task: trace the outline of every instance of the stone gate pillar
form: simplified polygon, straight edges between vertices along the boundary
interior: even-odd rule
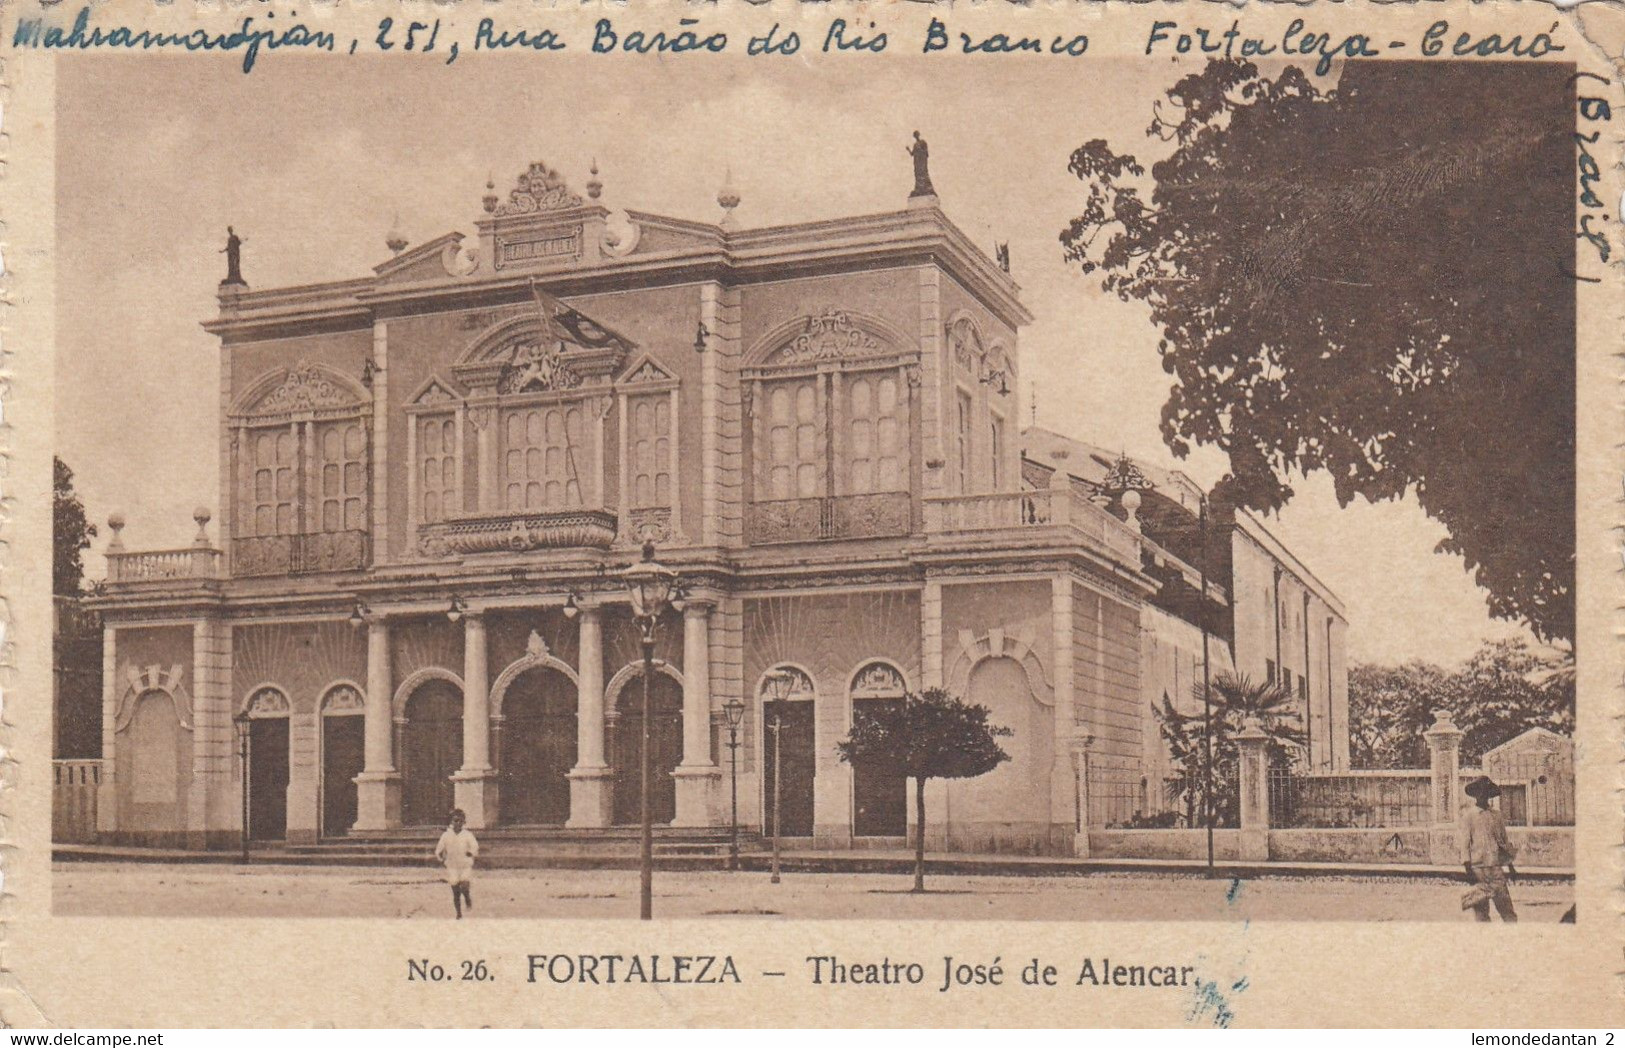
[[[1463,731],[1455,725],[1450,710],[1432,710],[1435,722],[1424,734],[1430,753],[1430,785],[1429,798],[1430,820],[1429,845],[1430,861],[1436,865],[1454,865],[1457,855],[1456,831],[1459,814],[1459,753]]]
[[[569,772],[571,809],[568,826],[572,828],[608,827],[612,816],[612,772],[605,762],[606,727],[602,643],[602,610],[599,605],[582,602],[578,617],[579,627],[577,739],[578,754],[576,766]]]
[[[1270,818],[1268,788],[1268,759],[1266,750],[1268,738],[1257,717],[1247,717],[1242,730],[1235,737],[1239,753],[1240,827],[1240,858],[1246,861],[1267,861],[1269,857],[1268,836]]]
[[[367,653],[367,684],[364,708],[364,771],[356,777],[358,808],[355,830],[376,831],[399,827],[401,818],[401,782],[393,763],[392,690],[388,625],[378,618],[368,624]]]

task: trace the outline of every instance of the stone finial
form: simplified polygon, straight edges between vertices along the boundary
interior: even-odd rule
[[[603,189],[603,184],[599,177],[599,170],[595,158],[592,159],[589,178],[585,186],[588,198],[595,201],[601,197]]]
[[[499,201],[497,194],[495,193],[494,172],[490,172],[486,185],[486,193],[482,199],[483,208],[485,212],[489,214],[495,211]]]
[[[1258,716],[1249,714],[1244,719],[1243,728],[1234,737],[1238,743],[1258,743],[1268,739],[1268,734],[1264,731],[1262,723]]]
[[[209,547],[211,543],[206,528],[212,518],[212,514],[208,507],[199,504],[193,511],[192,518],[198,526],[198,533],[194,540],[194,545],[200,547]]]
[[[122,513],[115,512],[107,517],[107,525],[112,534],[107,548],[107,552],[120,552],[124,549],[121,537],[121,533],[126,523]]]
[[[724,181],[717,194],[717,201],[724,211],[724,215],[720,224],[725,228],[731,229],[736,227],[734,211],[741,202],[741,196],[732,183],[731,167],[725,169]]]
[[[390,229],[386,235],[386,245],[393,254],[399,254],[408,246],[409,241],[401,230],[398,211],[393,217]]]
[[[1126,514],[1126,523],[1136,531],[1141,531],[1141,523],[1136,514],[1142,503],[1142,497],[1139,491],[1131,489],[1122,494],[1121,502]]]

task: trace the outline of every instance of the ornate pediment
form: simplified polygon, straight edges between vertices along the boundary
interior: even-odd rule
[[[827,360],[879,355],[888,351],[888,347],[867,330],[855,324],[848,312],[829,307],[820,313],[806,317],[801,330],[768,357],[769,364],[800,364]]]
[[[264,389],[267,383],[274,381],[268,390],[256,396],[252,389],[235,415],[265,417],[284,417],[298,414],[352,411],[364,406],[365,402],[360,391],[327,367],[305,360],[286,370],[278,380],[271,376],[258,387]]]
[[[676,382],[676,377],[658,361],[651,356],[645,355],[636,360],[619,381],[624,385],[640,385]]]
[[[561,175],[543,162],[531,162],[527,170],[519,175],[507,201],[497,204],[493,213],[499,217],[536,214],[583,207],[583,199],[571,191]]]
[[[461,398],[437,378],[430,378],[410,401],[413,406],[426,407],[452,407]]]
[[[607,385],[635,346],[629,339],[549,296],[542,296],[537,308],[501,320],[475,339],[452,369],[457,380],[471,390],[471,395],[533,393],[575,389],[584,385]]]

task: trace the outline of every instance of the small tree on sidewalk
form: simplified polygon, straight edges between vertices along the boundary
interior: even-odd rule
[[[836,744],[840,760],[851,765],[871,764],[893,769],[915,780],[917,832],[914,892],[924,892],[925,818],[925,782],[931,778],[973,778],[994,770],[999,764],[1010,759],[996,740],[1014,734],[1010,728],[990,725],[988,707],[971,704],[938,687],[919,694],[907,693],[900,704],[887,707],[855,724],[846,739]]]

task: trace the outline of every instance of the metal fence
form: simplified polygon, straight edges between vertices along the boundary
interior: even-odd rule
[[[1130,828],[1142,825],[1151,814],[1149,802],[1153,800],[1149,795],[1146,781],[1135,768],[1100,767],[1092,763],[1089,768],[1088,799],[1088,825],[1095,828]]]
[[[1395,828],[1425,826],[1431,822],[1430,795],[1431,776],[1427,771],[1408,772],[1402,771],[1338,774],[1302,774],[1287,768],[1275,768],[1269,772],[1269,807],[1271,828]]]

